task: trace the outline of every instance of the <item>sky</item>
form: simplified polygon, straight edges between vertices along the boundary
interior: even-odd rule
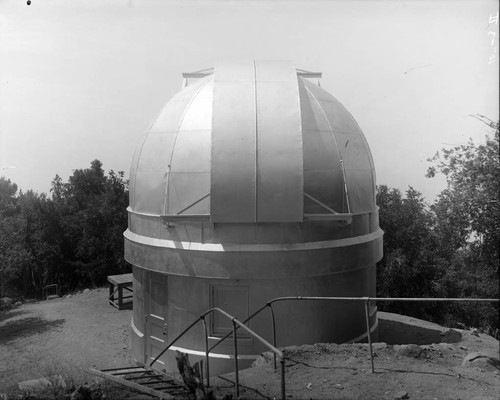
[[[333,95],[349,110],[363,130],[371,149],[377,174],[377,183],[404,190],[411,186],[423,193],[429,203],[446,186],[443,178],[427,179],[425,173],[430,164],[427,160],[439,150],[466,143],[469,138],[480,143],[490,129],[469,115],[482,114],[496,121],[499,117],[499,58],[498,1],[463,0],[393,1],[278,1],[60,0],[33,0],[29,7],[24,0],[0,0],[0,173],[17,184],[20,189],[48,193],[56,173],[66,181],[74,169],[89,168],[91,160],[100,159],[105,170],[125,171],[127,178],[133,153],[140,137],[150,126],[159,110],[181,87],[181,74],[211,67],[218,63],[256,60],[291,60],[297,68],[322,72],[321,86]]]

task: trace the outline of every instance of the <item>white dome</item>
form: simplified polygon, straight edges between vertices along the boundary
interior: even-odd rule
[[[375,211],[375,175],[372,158],[362,131],[351,115],[334,97],[318,86],[302,77],[289,62],[256,62],[247,64],[216,66],[210,74],[182,90],[168,102],[138,146],[132,162],[130,178],[130,209],[138,213],[168,216],[182,216],[208,219],[212,222],[254,223],[259,222],[301,222],[312,214],[351,214]]]

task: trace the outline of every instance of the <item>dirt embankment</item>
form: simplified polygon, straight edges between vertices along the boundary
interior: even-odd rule
[[[488,335],[460,330],[451,330],[425,321],[388,313],[379,313],[379,343],[374,344],[375,358],[375,373],[371,372],[368,346],[364,344],[345,345],[321,344],[287,348],[286,377],[287,399],[392,399],[399,398],[422,399],[498,399],[500,395],[499,360],[499,342]],[[106,288],[74,295],[69,298],[29,303],[10,310],[0,312],[0,393],[19,393],[17,382],[60,374],[68,385],[94,382],[96,378],[83,372],[90,367],[106,368],[134,365],[130,355],[130,310],[119,311],[108,304]],[[241,393],[244,398],[280,398],[280,371],[274,371],[268,354],[256,361],[256,366],[240,373]],[[218,395],[234,391],[234,374],[229,374],[221,378],[213,378],[211,383],[219,386]],[[137,398],[137,394],[114,390],[114,398]]]

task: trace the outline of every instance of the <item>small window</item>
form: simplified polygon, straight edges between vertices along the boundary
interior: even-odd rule
[[[244,286],[214,285],[210,285],[210,308],[217,307],[225,311],[229,314],[235,317],[242,322],[249,316],[249,312],[248,287]],[[212,336],[222,336],[232,331],[232,323],[228,318],[219,313],[216,312],[212,314],[210,327]],[[248,334],[244,331],[240,329],[238,331],[238,337],[248,337]]]

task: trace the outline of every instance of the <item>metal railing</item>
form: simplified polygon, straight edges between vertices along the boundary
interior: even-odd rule
[[[210,387],[210,380],[209,353],[211,349],[209,349],[207,324],[205,319],[207,315],[217,312],[229,319],[232,323],[233,328],[231,332],[222,339],[223,340],[233,334],[233,351],[235,374],[235,382],[236,398],[239,398],[239,378],[238,355],[238,345],[237,330],[240,328],[259,341],[274,353],[274,364],[276,369],[276,356],[279,356],[281,367],[281,391],[282,399],[286,399],[285,386],[285,360],[283,352],[272,345],[233,316],[219,308],[211,308],[204,313],[186,328],[172,341],[150,362],[149,366],[152,367],[154,363],[186,333],[195,326],[198,322],[202,321],[204,330],[205,340],[205,354],[206,374],[207,386]]]
[[[371,301],[375,301],[418,302],[495,302],[499,303],[499,299],[444,298],[388,298],[366,297],[322,297],[300,296],[295,296],[291,297],[282,297],[273,299],[269,301],[263,306],[257,310],[242,322],[246,323],[262,312],[264,309],[269,308],[271,313],[273,334],[273,345],[277,347],[276,338],[276,328],[274,312],[272,305],[275,303],[285,301],[351,301],[364,302],[365,308],[366,333],[368,341],[370,353],[371,369],[374,373],[374,365],[372,348],[371,333],[369,321],[369,305]],[[220,341],[210,348],[210,351],[214,349],[217,345],[231,335],[230,333],[222,337]],[[276,357],[274,357],[274,368],[276,368]]]
[[[276,356],[279,356],[281,367],[281,390],[282,400],[286,399],[285,386],[285,357],[283,352],[277,348],[275,314],[272,306],[275,303],[286,301],[343,301],[364,302],[366,330],[366,334],[368,341],[370,355],[371,371],[375,373],[372,345],[369,312],[369,306],[371,301],[380,302],[390,301],[401,302],[493,302],[499,303],[500,299],[454,298],[388,298],[366,297],[323,297],[301,296],[294,296],[292,297],[281,297],[270,300],[264,305],[258,309],[242,322],[241,322],[220,308],[211,308],[204,313],[184,330],[171,342],[167,346],[149,365],[150,367],[170,348],[186,333],[191,329],[199,322],[203,322],[205,337],[205,349],[207,386],[210,386],[209,361],[209,355],[212,350],[229,337],[233,335],[235,368],[236,392],[236,396],[239,397],[239,378],[237,340],[237,330],[241,328],[261,342],[273,352],[274,369],[277,369],[277,363]],[[230,319],[234,328],[210,348],[208,344],[208,331],[205,319],[206,316],[217,311],[229,319]],[[272,345],[256,333],[249,329],[245,324],[258,315],[268,307],[270,311],[272,321],[273,341]]]

